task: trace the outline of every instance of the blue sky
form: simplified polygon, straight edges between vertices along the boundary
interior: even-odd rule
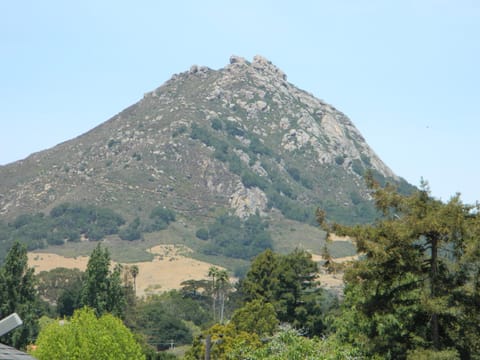
[[[422,177],[429,182],[434,196],[447,200],[457,192],[461,192],[463,200],[470,203],[480,200],[480,168],[477,162],[480,110],[480,2],[476,0],[443,0],[365,1],[361,0],[311,1],[154,1],[90,0],[78,1],[25,0],[0,2],[0,165],[12,162],[77,136],[110,118],[170,78],[172,74],[188,70],[193,63],[216,69],[225,66],[232,53],[250,59],[257,54],[266,57],[286,73],[290,82],[335,106],[349,116],[374,150],[398,174],[417,186]]]

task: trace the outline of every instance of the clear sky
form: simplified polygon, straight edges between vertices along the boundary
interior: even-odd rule
[[[422,177],[429,182],[433,195],[444,200],[461,191],[464,202],[473,203],[480,198],[480,169],[477,158],[480,129],[480,0],[390,0],[232,1],[84,0],[80,1],[25,0],[0,1],[0,164],[7,164],[77,136],[105,121],[169,79],[172,74],[188,70],[193,63],[216,69],[225,66],[233,53],[251,60],[256,53],[266,57],[286,73],[290,82],[330,103],[350,117],[370,145],[394,172],[417,186]]]

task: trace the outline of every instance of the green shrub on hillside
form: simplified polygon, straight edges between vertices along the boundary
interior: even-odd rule
[[[221,215],[209,227],[208,232],[210,241],[203,247],[203,252],[210,255],[222,255],[230,257],[245,259],[250,259],[264,250],[272,247],[272,240],[270,234],[267,229],[269,225],[261,219],[259,215],[252,215],[243,222],[239,217],[231,215]]]

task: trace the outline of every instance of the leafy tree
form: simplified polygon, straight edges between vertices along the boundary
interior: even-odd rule
[[[278,318],[281,322],[287,322],[298,328],[302,328],[310,335],[320,334],[323,329],[322,311],[321,307],[322,293],[316,280],[318,268],[309,253],[297,249],[290,254],[284,255],[275,254],[271,250],[267,250],[255,258],[250,269],[241,285],[241,291],[247,301],[260,300],[267,303],[271,303],[274,307]]]
[[[208,232],[210,240],[204,247],[203,251],[208,254],[213,255],[226,255],[224,256],[246,259],[250,259],[264,250],[272,247],[272,241],[270,233],[268,231],[268,224],[257,215],[251,215],[243,222],[239,217],[231,215],[222,215],[217,218],[214,223],[209,226]]]
[[[136,327],[137,331],[145,335],[148,343],[156,348],[162,349],[167,349],[172,341],[177,345],[187,344],[192,342],[192,335],[190,331],[178,315],[173,311],[169,311],[162,297],[154,297],[145,300],[137,305],[137,312]]]
[[[119,226],[123,225],[125,221],[120,215],[116,214],[113,210],[89,205],[83,205],[71,203],[64,203],[51,210],[50,214],[55,232],[59,233],[64,238],[70,241],[75,241],[79,239],[79,235],[83,234],[90,240],[101,240],[104,236],[118,233]]]
[[[204,228],[201,228],[197,230],[195,236],[196,234],[196,237],[202,240],[208,240],[209,238],[209,234],[208,230]]]
[[[57,300],[57,312],[60,317],[68,316],[72,316],[75,310],[81,308],[81,300],[83,284],[83,273],[81,277],[77,278],[67,284],[63,290],[60,294]]]
[[[261,300],[257,299],[246,303],[240,308],[235,311],[229,324],[238,332],[254,333],[261,337],[268,336],[272,336],[277,328],[279,323],[278,318],[277,320],[275,309],[271,303],[265,303]]]
[[[94,360],[112,359],[139,360],[145,359],[140,346],[135,340],[133,334],[123,324],[121,320],[110,314],[105,314],[99,318],[96,317],[94,310],[88,308],[84,308],[75,312],[71,320],[61,324],[58,320],[47,325],[40,333],[36,343],[37,348],[32,354],[40,360],[67,360],[71,359]]]
[[[410,195],[400,195],[393,186],[387,185],[383,188],[369,176],[367,180],[377,207],[383,215],[375,224],[350,227],[334,225],[328,228],[340,235],[351,235],[356,241],[358,251],[364,255],[345,275],[346,286],[343,314],[336,322],[337,334],[347,343],[353,344],[368,357],[379,356],[386,359],[404,359],[409,351],[420,349],[436,352],[448,351],[453,348],[459,352],[462,359],[470,359],[480,351],[478,338],[479,326],[478,288],[479,234],[479,212],[472,212],[473,208],[462,203],[457,195],[446,204],[431,197],[427,185],[422,183],[422,188]]]
[[[0,342],[4,343],[17,348],[24,348],[27,344],[31,343],[38,333],[38,324],[39,314],[38,298],[35,289],[35,281],[33,268],[28,268],[28,260],[26,248],[18,242],[15,242],[8,253],[4,264],[0,269],[0,318],[3,318],[15,312],[19,315],[23,322],[23,325],[0,338]]]
[[[108,312],[120,317],[124,317],[125,305],[125,295],[121,280],[121,268],[117,265],[112,272],[110,269],[110,256],[107,248],[103,249],[99,243],[92,253],[88,262],[85,275],[85,279],[82,290],[81,303],[94,309],[99,316]]]
[[[215,324],[204,332],[194,340],[192,346],[186,353],[184,359],[189,360],[217,359],[219,360],[250,359],[244,355],[254,351],[261,346],[260,340],[256,334],[241,331],[237,332],[232,326],[228,325]]]
[[[324,359],[318,339],[309,339],[299,334],[299,332],[293,329],[287,328],[279,332],[268,342],[263,346],[253,351],[248,358],[254,360],[290,360],[299,359],[305,360]]]
[[[120,231],[119,233],[119,237],[123,240],[132,241],[142,239],[142,233],[140,229],[140,219],[137,217],[125,228]]]
[[[84,273],[78,269],[71,269],[60,267],[59,268],[55,268],[49,271],[43,271],[36,275],[37,284],[36,288],[40,297],[51,304],[57,304],[61,295],[67,291],[71,291],[72,288],[78,286],[77,284],[82,282],[83,275]]]
[[[196,300],[184,296],[182,292],[173,290],[145,300],[145,302],[155,302],[169,314],[183,321],[191,322],[197,326],[203,326],[207,323],[211,322],[212,317],[211,317],[208,304],[205,304],[201,301]]]
[[[182,296],[186,298],[196,299],[205,299],[207,298],[206,294],[210,291],[212,286],[208,280],[195,280],[187,280],[181,283],[182,286],[181,291]]]
[[[160,206],[153,208],[150,214],[150,218],[153,222],[148,229],[150,231],[158,231],[166,229],[170,223],[176,221],[176,216],[174,211]]]

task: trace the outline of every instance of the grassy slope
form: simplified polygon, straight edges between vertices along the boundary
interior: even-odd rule
[[[156,245],[163,244],[180,244],[189,247],[194,251],[183,255],[196,259],[207,262],[233,270],[248,267],[248,261],[220,256],[212,256],[204,255],[200,250],[205,242],[195,237],[196,229],[204,224],[188,224],[186,220],[180,219],[170,225],[168,229],[153,233],[144,234],[144,240],[131,242],[121,240],[116,236],[110,236],[105,239],[103,244],[109,247],[113,260],[124,263],[151,261],[154,256],[146,250]],[[304,249],[320,255],[325,242],[325,232],[316,227],[283,218],[279,215],[273,215],[270,221],[270,230],[274,243],[274,250],[280,253],[287,253],[297,248]],[[52,246],[36,252],[46,252],[58,254],[66,257],[85,256],[90,254],[96,245],[96,242],[78,242],[60,246]],[[331,254],[335,257],[341,257],[355,254],[355,247],[348,241],[336,241],[329,244]]]

